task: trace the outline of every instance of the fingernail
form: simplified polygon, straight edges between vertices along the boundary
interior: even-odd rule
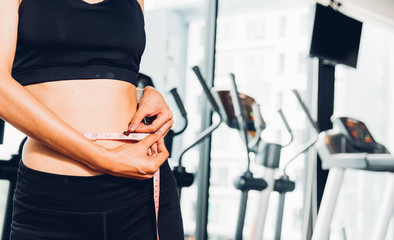
[[[135,130],[136,126],[133,124],[131,124],[129,128],[130,132],[131,131]]]

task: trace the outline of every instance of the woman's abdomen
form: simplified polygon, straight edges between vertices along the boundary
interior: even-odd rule
[[[81,133],[108,132],[121,133],[127,129],[128,125],[136,110],[137,105],[136,92],[135,86],[125,81],[105,79],[88,79],[83,80],[78,80],[58,81],[29,85],[25,87],[28,91],[62,119]],[[33,139],[29,138],[24,147],[22,158],[25,165],[30,168],[41,171],[59,174],[85,176],[102,174],[91,169],[75,160],[53,150]],[[123,142],[118,141],[98,140],[94,142],[109,148],[115,147]]]

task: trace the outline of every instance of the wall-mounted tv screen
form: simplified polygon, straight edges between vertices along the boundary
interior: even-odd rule
[[[332,7],[328,6],[327,7],[317,3],[316,8],[310,50],[309,54],[333,65],[338,64],[343,64],[355,68],[357,67],[357,63],[360,41],[362,26],[362,22],[358,21],[343,14],[333,9]]]

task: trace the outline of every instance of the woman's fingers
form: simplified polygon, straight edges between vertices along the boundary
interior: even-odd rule
[[[138,143],[126,143],[110,150],[114,154],[111,162],[111,166],[107,169],[109,174],[117,176],[126,177],[142,180],[152,178],[154,174],[162,164],[166,161],[169,156],[169,153],[166,148],[164,142],[164,138],[160,131],[157,133],[150,134]]]
[[[159,113],[156,118],[150,125],[140,124],[139,123],[138,128],[135,129],[135,132],[154,132],[161,128],[172,119],[172,112],[168,109]]]
[[[155,132],[160,128],[174,116],[171,111],[160,92],[153,88],[147,87],[143,90],[143,94],[139,102],[139,106],[136,112],[132,118],[129,125],[129,132]],[[145,118],[151,118],[148,122],[143,121]],[[140,124],[144,122],[147,124]]]
[[[143,111],[143,109],[137,109],[137,110],[131,120],[129,125],[129,129],[128,130],[132,132],[133,131],[139,126],[142,121],[145,116],[146,118],[147,112]]]
[[[171,129],[174,123],[174,121],[175,120],[171,119],[168,121],[160,128],[159,128],[158,132],[159,130],[162,134],[162,136],[166,136],[167,134]]]
[[[139,142],[138,145],[144,145],[142,146],[146,149],[148,149],[162,137],[162,133],[161,131],[157,131],[157,132],[150,134]]]
[[[158,152],[156,156],[152,156],[152,158],[156,160],[160,167],[168,158],[169,156],[169,153],[166,147],[164,142],[164,138],[162,137],[158,140],[157,145]]]
[[[158,150],[157,143],[155,143],[151,146],[150,151],[151,149],[151,155],[149,156],[156,156],[158,154]]]
[[[174,123],[174,120],[172,119],[165,124],[167,125],[165,125],[160,129],[159,130],[165,133],[162,135],[164,136],[168,135],[167,134],[171,129]]]
[[[153,144],[150,148],[152,154],[144,158],[146,159],[142,161],[141,166],[141,171],[149,178],[153,177],[153,175],[168,158],[169,157],[169,153],[166,148],[164,142],[164,138],[160,137],[157,142]]]
[[[156,133],[160,132],[162,136],[166,136],[166,135],[171,129],[174,123],[174,121],[175,120],[171,119],[166,122],[157,130],[155,130]],[[144,128],[146,127],[142,122],[137,129],[136,132],[153,132],[153,130],[149,130]]]

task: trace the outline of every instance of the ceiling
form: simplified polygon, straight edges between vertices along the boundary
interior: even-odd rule
[[[394,29],[394,0],[338,0],[342,5],[340,9],[343,12],[348,15],[358,19],[362,21],[373,21],[381,24],[387,27]],[[330,1],[328,0],[318,0],[316,1],[325,5],[328,5]]]

